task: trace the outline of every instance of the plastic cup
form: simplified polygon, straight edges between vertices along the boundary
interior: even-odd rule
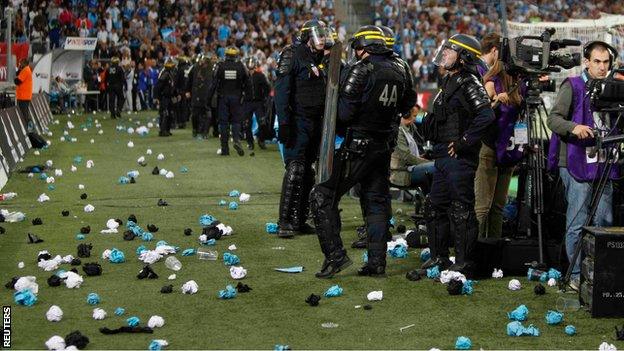
[[[578,297],[573,298],[559,297],[556,302],[556,307],[557,311],[562,313],[565,312],[574,312],[579,310],[581,306]]]
[[[170,269],[175,271],[179,271],[181,269],[182,265],[180,261],[175,257],[173,256],[169,256],[165,261],[165,263],[166,267]]]
[[[217,260],[218,256],[218,252],[217,251],[202,247],[197,249],[197,257],[201,260],[209,260],[213,261]]]

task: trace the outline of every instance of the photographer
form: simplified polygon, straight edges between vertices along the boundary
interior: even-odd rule
[[[522,159],[522,153],[519,149],[520,145],[516,144],[513,139],[515,126],[518,119],[522,98],[518,90],[519,78],[511,76],[505,72],[503,62],[496,59],[488,72],[484,75],[485,88],[495,107],[496,122],[491,127],[484,138],[479,155],[479,164],[477,168],[475,182],[475,210],[479,226],[479,233],[480,237],[500,238],[502,234],[503,215],[502,210],[505,205],[509,186],[514,166]]]
[[[580,76],[570,77],[563,82],[552,110],[548,117],[547,124],[553,133],[549,150],[549,166],[551,170],[557,167],[565,188],[565,194],[568,205],[566,215],[566,233],[565,240],[568,259],[572,260],[577,242],[580,238],[582,225],[586,222],[593,193],[592,182],[599,178],[604,168],[604,155],[596,152],[594,137],[596,131],[608,131],[612,125],[609,117],[605,114],[594,112],[590,104],[587,88],[596,80],[605,79],[617,54],[616,50],[605,42],[593,41],[586,44],[583,49],[584,64],[585,68]],[[612,222],[612,199],[613,189],[611,181],[606,184],[593,220],[595,226],[610,226]],[[580,256],[573,267],[570,283],[570,289],[579,290]],[[616,175],[613,171],[610,175],[612,179]]]

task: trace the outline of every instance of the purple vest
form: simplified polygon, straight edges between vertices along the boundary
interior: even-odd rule
[[[517,106],[501,104],[499,104],[499,111],[497,118],[497,137],[495,141],[496,160],[498,166],[511,166],[515,165],[521,161],[523,156],[522,145],[515,144],[513,139],[514,133],[514,128],[520,112]],[[502,81],[499,77],[495,76],[490,79],[494,84],[496,93],[498,94],[504,92]]]
[[[589,148],[595,145],[595,139],[590,139],[580,140],[576,138],[571,138],[566,142],[567,150],[567,168],[570,174],[579,182],[587,182],[592,181],[599,177],[605,165],[604,162],[598,162],[598,156],[591,158],[588,155]],[[572,90],[572,116],[571,121],[577,124],[585,125],[594,128],[594,124],[593,111],[590,105],[589,97],[586,93],[584,78],[578,76],[567,78],[570,83]],[[555,133],[552,133],[549,147],[548,164],[548,170],[554,170],[558,168],[559,160],[559,148],[561,144],[561,137]],[[615,179],[618,175],[617,167],[613,167],[610,173],[610,178]]]

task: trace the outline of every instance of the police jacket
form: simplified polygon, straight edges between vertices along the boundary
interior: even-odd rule
[[[395,59],[389,54],[383,55],[371,55],[359,61],[350,67],[343,84],[340,89],[338,104],[338,118],[340,122],[349,127],[359,135],[375,138],[386,139],[390,137],[394,138],[398,123],[398,116],[409,112],[416,102],[415,92],[411,88],[411,74],[400,61]]]
[[[169,99],[177,95],[175,84],[175,71],[172,69],[163,68],[158,77],[157,83],[154,88],[154,96],[160,100]]]
[[[186,89],[191,95],[191,106],[196,107],[204,107],[209,108],[211,100],[209,97],[210,89],[213,79],[213,64],[208,62],[205,66],[198,64],[194,65],[189,75],[188,83]]]
[[[247,71],[242,62],[233,60],[228,58],[224,61],[217,63],[214,70],[213,82],[214,86],[213,90],[220,96],[233,96],[242,97],[249,83],[249,77]]]
[[[106,75],[106,84],[109,89],[122,89],[126,82],[125,74],[122,68],[118,64],[114,64],[107,68]]]
[[[184,91],[188,84],[189,76],[190,76],[190,72],[193,66],[187,63],[181,63],[177,66],[176,77],[176,87],[178,87],[178,91],[181,93]]]
[[[280,124],[292,123],[293,116],[301,116],[311,118],[322,118],[324,111],[326,82],[323,61],[324,52],[313,52],[307,44],[300,44],[295,46],[288,46],[283,49],[278,62],[277,77],[275,88],[275,107]]]
[[[433,112],[425,120],[425,130],[429,140],[435,142],[433,157],[446,157],[449,143],[454,141],[456,153],[461,156],[464,151],[474,155],[478,154],[483,136],[495,118],[494,112],[490,106],[490,100],[477,73],[465,69],[455,74],[449,74],[443,78],[441,87],[433,102]]]
[[[245,100],[248,101],[258,102],[259,101],[265,101],[270,93],[270,84],[266,76],[263,72],[256,70],[251,75],[250,79],[250,83],[248,87],[248,92],[246,93]]]

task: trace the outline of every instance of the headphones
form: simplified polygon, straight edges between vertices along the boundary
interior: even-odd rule
[[[602,46],[606,48],[609,54],[609,71],[612,67],[614,62],[618,55],[617,50],[613,46],[603,41],[596,40],[586,43],[583,47],[583,57],[589,60],[591,52],[597,45]]]

